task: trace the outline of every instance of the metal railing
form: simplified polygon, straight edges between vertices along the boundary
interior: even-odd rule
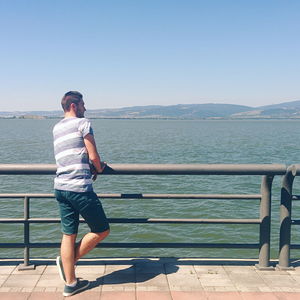
[[[289,166],[286,173],[283,178],[282,183],[281,195],[280,216],[280,229],[279,252],[279,263],[277,267],[280,269],[290,269],[290,249],[300,249],[300,244],[291,244],[291,225],[300,225],[300,220],[292,219],[292,204],[293,200],[300,200],[300,196],[296,195],[293,195],[293,184],[295,177],[300,175],[300,164],[294,164],[296,165]]]
[[[271,215],[271,192],[273,179],[275,175],[285,175],[287,166],[280,164],[179,164],[112,164],[107,166],[102,175],[258,175],[262,176],[261,186],[259,194],[98,194],[102,198],[110,198],[119,199],[121,198],[152,199],[237,199],[260,200],[260,216],[256,219],[166,219],[144,218],[110,218],[109,223],[153,223],[176,224],[255,224],[259,225],[259,241],[256,243],[101,243],[96,247],[117,248],[232,248],[259,249],[258,268],[263,269],[270,267],[270,237]],[[26,194],[0,194],[0,198],[24,198],[24,217],[17,219],[1,218],[0,223],[24,223],[24,243],[0,243],[0,248],[24,248],[24,261],[23,268],[29,267],[30,256],[29,254],[30,248],[55,248],[60,247],[60,243],[30,243],[30,224],[35,223],[59,223],[60,219],[50,218],[30,218],[30,199],[35,198],[53,198],[54,194]],[[40,165],[32,164],[28,165],[0,164],[0,175],[44,175],[55,174],[56,170],[56,165]]]

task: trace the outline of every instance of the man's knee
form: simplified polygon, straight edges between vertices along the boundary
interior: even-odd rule
[[[109,228],[108,230],[105,231],[100,233],[95,233],[99,242],[108,236],[110,232]]]
[[[71,242],[75,242],[77,235],[78,234],[69,234],[63,233],[62,240],[62,241]]]

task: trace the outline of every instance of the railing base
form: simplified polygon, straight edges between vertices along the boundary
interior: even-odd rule
[[[33,264],[27,265],[23,264],[19,264],[21,265],[18,265],[18,271],[32,270],[36,270],[35,269],[36,266]]]
[[[275,271],[275,267],[271,266],[266,267],[262,267],[258,264],[255,265],[255,266],[257,270],[262,271]]]
[[[281,271],[286,271],[290,270],[291,271],[295,271],[295,268],[291,266],[285,267],[279,266],[281,265],[276,265],[276,270]]]

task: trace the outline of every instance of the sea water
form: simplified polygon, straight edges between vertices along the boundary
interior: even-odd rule
[[[244,164],[251,163],[258,164],[277,163],[289,165],[300,161],[300,148],[299,144],[300,120],[151,120],[91,119],[98,150],[102,159],[108,163],[169,164]],[[252,194],[260,193],[261,176],[164,176],[100,175],[94,185],[96,193],[225,193]],[[224,200],[118,199],[101,199],[108,218],[259,218],[259,200]],[[232,243],[259,243],[259,225],[182,224],[111,224],[111,233],[105,242],[147,242]],[[0,119],[0,164],[55,163],[52,142],[52,129],[57,120],[53,119],[37,120],[9,119]],[[130,249],[94,249],[89,256],[99,257],[154,256],[258,258],[258,250],[240,249]],[[27,175],[8,176],[0,175],[0,193],[53,193],[53,176]],[[272,206],[271,257],[278,258],[278,232],[281,176],[276,176],[273,183],[272,194]],[[59,224],[30,224],[31,242],[60,242],[61,235]],[[45,217],[59,217],[55,199],[31,199],[30,210],[32,218]],[[23,201],[19,199],[0,199],[0,218],[23,218]],[[0,224],[0,242],[23,242],[23,224]],[[58,249],[31,249],[31,255],[35,257],[53,257],[58,253]],[[22,249],[0,249],[0,257],[22,257]],[[292,242],[299,243],[300,229],[293,228]],[[86,225],[80,224],[79,238],[88,231]],[[300,213],[296,203],[293,208],[293,215],[297,217]],[[294,192],[300,189],[296,178]]]

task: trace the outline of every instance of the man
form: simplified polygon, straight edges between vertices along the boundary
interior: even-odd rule
[[[57,174],[54,185],[55,195],[59,205],[61,220],[61,226],[63,235],[61,245],[61,256],[58,256],[56,261],[60,275],[65,284],[63,295],[70,296],[86,288],[90,283],[86,280],[78,280],[75,275],[75,263],[84,255],[90,251],[109,234],[109,225],[100,202],[93,190],[92,181],[96,179],[97,173],[101,173],[105,169],[105,164],[101,162],[97,149],[90,122],[83,116],[86,110],[82,95],[78,92],[70,91],[64,95],[61,102],[64,113],[64,119],[55,125],[53,129],[54,145],[54,151],[57,167]],[[79,215],[83,216],[91,231],[85,235],[77,245],[75,244],[78,231],[79,219]]]

